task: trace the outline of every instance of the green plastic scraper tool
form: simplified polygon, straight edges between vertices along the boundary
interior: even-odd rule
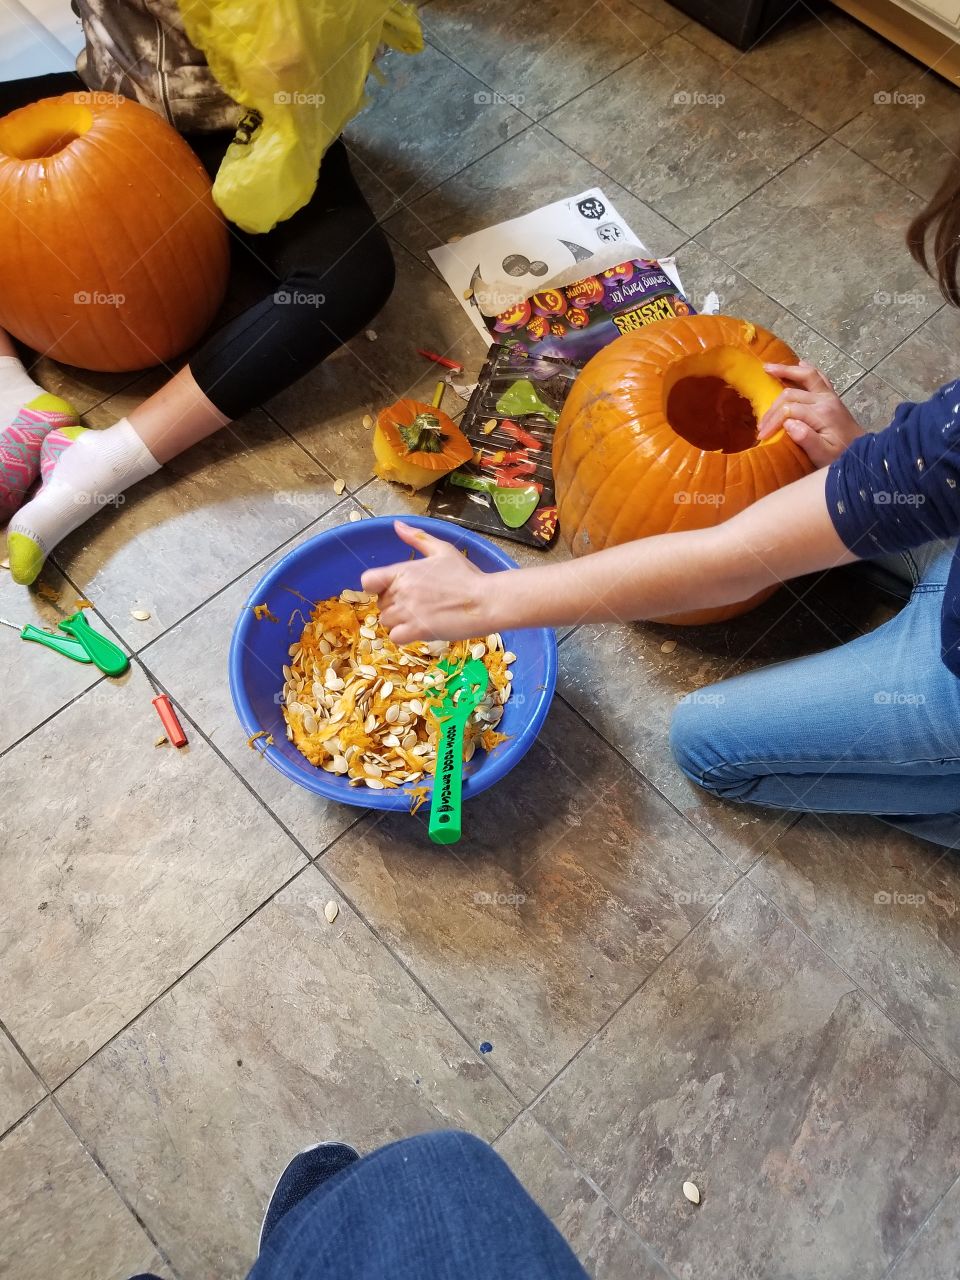
[[[481,660],[471,659],[460,668],[452,661],[440,661],[437,668],[447,674],[444,701],[435,713],[440,729],[428,832],[432,841],[441,844],[454,843],[460,839],[462,830],[461,799],[463,768],[463,738],[466,722],[485,694],[489,679],[488,671]]]

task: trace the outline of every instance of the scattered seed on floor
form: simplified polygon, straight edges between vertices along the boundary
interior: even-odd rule
[[[349,515],[350,522],[359,522],[363,517],[361,512],[357,510],[352,510]]]
[[[337,903],[331,900],[326,903],[324,910],[324,914],[326,919],[329,923],[333,923],[339,914],[339,908]]]
[[[671,639],[663,642],[660,647],[662,653],[671,653],[677,648],[677,641]]]
[[[369,429],[374,426],[374,418],[369,414],[365,414],[362,419],[362,424],[365,428]]]
[[[333,486],[335,494],[339,496],[343,494],[346,488],[346,481],[342,478],[337,478],[334,482],[334,486]]]
[[[378,335],[376,331],[372,329],[366,329],[365,332],[365,336],[367,340],[372,342],[378,340]]]
[[[683,1182],[683,1193],[687,1200],[694,1204],[700,1204],[701,1200],[700,1191],[696,1184],[690,1181]]]
[[[149,611],[142,609],[134,609],[130,611],[130,616],[135,620],[143,622],[149,620],[151,616]]]
[[[0,567],[4,569],[9,569],[10,567],[9,559],[4,558],[0,563]]]
[[[161,736],[155,741],[154,746],[156,747],[160,747],[168,743],[169,739],[165,736]]]

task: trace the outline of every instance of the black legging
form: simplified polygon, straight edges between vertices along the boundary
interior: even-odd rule
[[[266,234],[248,235],[231,226],[233,252],[247,255],[263,275],[266,297],[207,338],[188,361],[198,385],[223,414],[234,419],[288,387],[369,324],[391,294],[396,272],[389,244],[354,180],[343,143],[338,141],[328,150],[321,167],[316,189],[308,205]],[[74,73],[60,73],[0,84],[0,115],[38,99],[86,88]],[[216,173],[232,134],[223,132],[185,135],[212,177]]]
[[[199,387],[221,412],[233,419],[285,389],[368,325],[390,296],[396,276],[390,245],[355,182],[343,142],[335,142],[324,157],[315,192],[305,207],[264,235],[248,235],[233,228],[235,251],[250,254],[270,282],[270,292],[260,301],[212,335],[188,361]],[[212,175],[217,171],[231,134],[187,135],[187,139]]]

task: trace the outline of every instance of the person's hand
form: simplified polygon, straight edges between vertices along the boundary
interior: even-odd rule
[[[829,465],[864,431],[840,399],[829,380],[818,370],[804,361],[797,365],[765,364],[766,371],[788,385],[758,423],[758,439],[763,440],[781,428],[804,451],[817,468]]]
[[[368,570],[362,576],[363,590],[378,595],[381,620],[394,643],[406,644],[416,640],[459,640],[486,633],[492,629],[487,619],[491,577],[471,564],[451,543],[437,538],[420,529],[397,520],[394,527],[399,537],[424,557]]]

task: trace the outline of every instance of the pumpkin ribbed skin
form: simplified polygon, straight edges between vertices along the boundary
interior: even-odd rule
[[[101,93],[72,93],[22,107],[0,121],[0,325],[32,348],[69,364],[96,371],[130,371],[170,361],[203,335],[223,299],[230,266],[227,227],[212,201],[210,180],[196,156],[175,130],[149,109],[123,98]]]
[[[757,419],[773,403],[783,386],[762,368],[763,362],[797,363],[794,352],[770,332],[734,317],[696,315],[659,321],[611,343],[590,360],[574,384],[561,413],[554,440],[553,456],[560,529],[575,556],[660,533],[708,527],[726,520],[766,494],[809,473],[813,464],[782,430],[768,440],[737,452],[700,449],[673,430],[666,413],[668,391],[686,374],[720,376],[750,401]],[[773,587],[746,601],[660,620],[685,624],[703,624],[737,616],[772,595]]]

